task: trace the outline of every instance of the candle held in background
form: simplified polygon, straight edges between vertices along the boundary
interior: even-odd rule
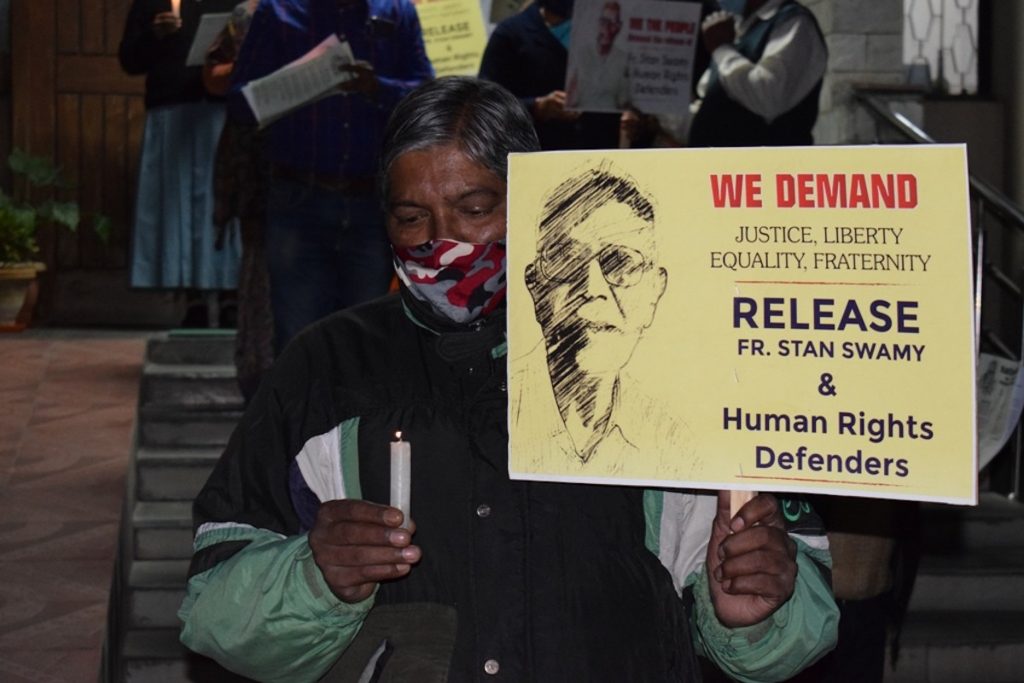
[[[411,446],[409,442],[402,440],[402,432],[395,432],[395,439],[390,445],[391,462],[390,479],[390,505],[401,510],[404,516],[403,526],[407,526],[410,518],[411,478]]]
[[[181,0],[171,0],[171,12],[176,16],[180,17],[180,8]]]

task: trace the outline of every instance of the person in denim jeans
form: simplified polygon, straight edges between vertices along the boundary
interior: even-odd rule
[[[299,330],[331,312],[385,294],[392,277],[391,259],[374,183],[381,134],[392,109],[403,96],[434,74],[424,48],[418,16],[410,0],[264,0],[257,8],[232,75],[231,114],[242,119],[253,119],[240,90],[246,83],[269,74],[306,54],[333,33],[348,41],[357,63],[341,67],[354,76],[339,87],[339,94],[312,102],[268,126],[264,138],[272,185],[267,196],[267,253],[277,353]]]

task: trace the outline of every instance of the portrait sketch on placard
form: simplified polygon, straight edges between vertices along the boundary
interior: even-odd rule
[[[669,282],[669,272],[659,264],[656,239],[656,203],[632,177],[606,162],[578,172],[554,187],[545,198],[538,221],[536,259],[526,266],[524,278],[544,340],[518,366],[517,392],[512,399],[512,421],[526,420],[541,442],[531,451],[538,462],[553,459],[571,471],[602,476],[619,474],[630,457],[678,448],[686,429],[680,420],[667,414],[626,371],[652,323]]]

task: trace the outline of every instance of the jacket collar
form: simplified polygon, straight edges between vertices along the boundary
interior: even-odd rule
[[[403,284],[399,283],[399,292],[405,314],[410,321],[428,334],[436,337],[437,350],[446,360],[454,361],[487,351],[492,359],[504,356],[507,350],[506,339],[506,308],[504,303],[487,316],[467,324],[456,323],[438,314],[426,303],[413,296]]]

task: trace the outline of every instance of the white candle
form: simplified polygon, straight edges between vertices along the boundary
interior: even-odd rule
[[[390,473],[390,505],[401,510],[404,516],[403,525],[407,527],[410,516],[411,470],[411,447],[409,442],[402,440],[400,431],[395,433],[395,440],[390,443],[391,466]]]
[[[171,10],[174,15],[180,17],[180,8],[181,0],[171,0]]]

